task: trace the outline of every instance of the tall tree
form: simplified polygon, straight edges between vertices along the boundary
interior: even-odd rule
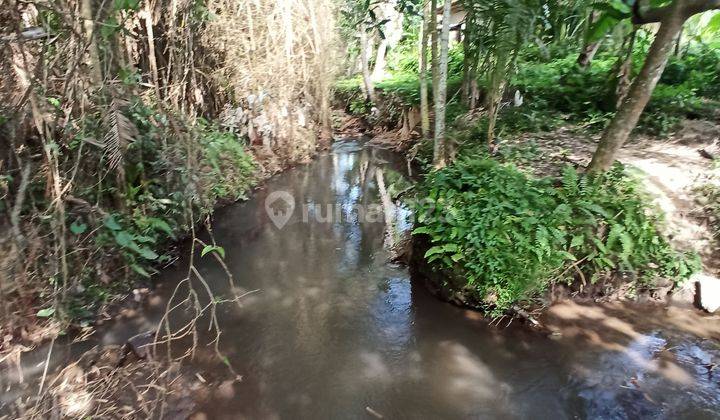
[[[430,9],[430,2],[427,1],[423,11],[420,41],[421,43],[419,50],[420,51],[419,64],[420,99],[421,117],[421,127],[423,138],[429,138],[430,127],[429,110],[429,102],[427,84],[427,49],[429,30],[430,14],[436,12]]]
[[[430,9],[431,9],[429,26],[430,25],[431,60],[433,97],[436,97],[436,90],[438,82],[438,37],[437,24],[438,26],[437,17],[437,0],[430,0]]]
[[[96,86],[101,84],[102,80],[102,74],[99,50],[97,43],[97,36],[95,25],[95,17],[93,13],[92,0],[82,0],[80,6],[80,14],[83,19],[83,24],[85,35],[89,41],[89,69],[92,80]]]
[[[377,29],[380,39],[377,48],[375,61],[372,76],[374,81],[382,80],[386,75],[386,57],[389,51],[396,47],[403,35],[403,24],[404,14],[398,9],[403,6],[399,4],[397,0],[386,0],[375,3],[375,9],[369,9],[369,13],[372,20],[376,22]]]
[[[463,50],[463,78],[461,94],[461,101],[471,110],[475,108],[479,89],[477,83],[478,47],[476,40],[479,34],[476,28],[475,9],[471,3],[465,6],[467,13],[464,22],[464,29],[462,34]]]
[[[633,24],[661,23],[657,33],[640,72],[633,82],[627,95],[605,131],[594,154],[588,170],[593,172],[607,170],[613,163],[618,151],[628,139],[630,134],[637,124],[642,113],[650,99],[667,63],[668,59],[674,48],[675,40],[681,32],[684,22],[693,15],[714,9],[720,9],[720,0],[675,0],[666,5],[642,11],[637,1],[633,11]]]
[[[438,68],[437,84],[435,102],[435,122],[434,145],[434,156],[433,163],[435,168],[441,168],[446,166],[445,139],[445,120],[446,104],[447,82],[448,59],[449,47],[449,35],[451,4],[452,0],[444,0],[441,36],[440,37],[440,50]]]
[[[368,31],[364,22],[360,24],[359,34],[360,38],[361,62],[363,82],[366,98],[366,99],[374,103],[376,101],[374,87],[371,76],[369,62],[370,47],[368,37]]]

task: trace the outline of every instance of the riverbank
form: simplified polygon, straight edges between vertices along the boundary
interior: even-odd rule
[[[3,339],[0,343],[0,361],[12,363],[25,353],[62,336],[80,337],[92,335],[94,328],[111,320],[122,319],[142,305],[154,287],[157,273],[175,263],[191,250],[202,250],[212,245],[212,235],[199,242],[195,234],[206,229],[215,211],[243,200],[263,187],[263,183],[276,174],[300,164],[305,164],[328,145],[319,141],[316,149],[293,160],[287,160],[261,146],[248,146],[234,134],[220,131],[217,127],[202,125],[197,129],[201,132],[195,139],[207,147],[187,174],[196,182],[190,192],[179,189],[171,192],[174,181],[165,185],[169,198],[154,197],[158,192],[153,185],[146,186],[147,191],[138,193],[137,208],[110,212],[76,197],[72,198],[68,214],[72,222],[66,247],[96,248],[79,269],[77,259],[68,260],[68,267],[79,272],[73,277],[66,301],[52,299],[54,295],[43,286],[24,293],[25,306],[19,311],[0,318],[0,329]],[[151,174],[145,173],[152,179],[160,177],[171,180],[173,174]],[[5,299],[13,299],[13,294],[6,291]],[[184,207],[190,214],[183,214],[177,210]],[[152,206],[152,201],[160,201],[160,206]],[[9,307],[13,308],[15,301],[9,300]],[[189,243],[193,246],[178,246]]]
[[[387,418],[403,416],[422,417],[434,412],[441,416],[466,417],[476,415],[524,417],[537,412],[586,418],[612,413],[620,417],[647,414],[717,413],[718,384],[705,366],[716,361],[717,318],[695,312],[671,313],[623,304],[612,306],[566,302],[551,307],[539,321],[553,327],[554,334],[533,332],[510,317],[495,325],[477,312],[442,302],[412,279],[406,266],[388,262],[393,258],[384,216],[364,223],[351,212],[339,218],[309,217],[305,221],[301,205],[280,229],[267,215],[264,202],[272,191],[286,191],[299,203],[350,209],[357,205],[383,206],[377,171],[390,191],[406,173],[405,156],[353,142],[339,142],[331,152],[269,179],[248,200],[218,209],[211,225],[217,245],[225,249],[225,263],[234,280],[230,284],[225,270],[212,258],[198,258],[195,267],[223,303],[216,312],[223,332],[216,352],[214,331],[206,332],[210,316],[200,320],[194,357],[178,365],[167,365],[165,347],[158,348],[156,359],[139,359],[132,352],[119,367],[123,344],[131,341],[142,350],[143,340],[132,338],[162,324],[165,310],[186,274],[187,258],[162,271],[155,290],[131,313],[110,322],[79,343],[57,342],[51,356],[41,405],[34,400],[48,355],[47,346],[23,357],[25,386],[3,384],[5,404],[24,403],[26,408],[40,407],[39,415],[71,409],[98,415],[106,410],[142,417],[161,412],[183,418],[347,417],[368,415],[369,409]],[[396,229],[410,229],[401,203],[396,203]],[[172,316],[177,326],[193,314],[182,304]],[[18,370],[4,366],[2,380],[16,379]],[[191,338],[175,345],[173,354],[182,355]],[[78,355],[96,346],[100,348],[82,358]],[[227,301],[238,295],[246,295],[239,302]],[[129,380],[137,387],[120,387]]]

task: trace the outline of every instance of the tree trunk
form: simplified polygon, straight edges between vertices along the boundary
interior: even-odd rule
[[[633,54],[637,30],[634,28],[630,35],[627,43],[625,60],[620,65],[617,73],[615,87],[615,109],[619,108],[627,95],[631,85]]]
[[[148,50],[149,55],[148,59],[150,66],[153,84],[158,100],[161,100],[160,88],[158,72],[157,59],[155,49],[155,44],[153,28],[152,10],[148,2],[145,6],[144,15],[147,34]],[[178,99],[174,97],[175,104],[176,108]]]
[[[588,67],[598,50],[600,46],[600,41],[585,43],[581,52],[577,59],[577,63],[580,67],[584,69]],[[590,28],[597,18],[599,12],[592,11],[586,21],[585,37],[587,38],[589,33]]]
[[[679,34],[686,17],[681,12],[682,0],[674,3],[675,9],[667,18],[663,20],[640,73],[634,81],[628,94],[604,133],[594,154],[588,170],[593,172],[606,170],[612,166],[618,151],[627,140],[631,132],[636,126],[643,111],[650,99],[653,91],[659,81],[668,59],[674,47],[674,41]]]
[[[491,70],[487,89],[486,104],[488,120],[487,139],[488,148],[491,153],[495,150],[495,137],[494,132],[507,78],[510,71],[512,62],[508,51],[501,50],[495,58],[495,62]]]
[[[590,64],[592,60],[600,47],[600,43],[601,42],[597,41],[586,44],[579,56],[578,55],[577,64],[582,68],[587,68]]]
[[[470,38],[467,33],[466,33],[462,40],[463,44],[463,59],[462,74],[461,97],[461,103],[462,103],[469,108],[470,98],[470,84],[471,80],[470,77],[471,57],[472,55],[470,51]],[[465,29],[467,32],[470,25],[469,16],[466,18]]]
[[[677,36],[674,54],[677,58],[681,58],[681,45],[683,33],[683,29],[682,27],[678,36]]]
[[[427,50],[429,22],[428,14],[430,13],[429,4],[425,8],[421,30],[421,44],[419,49],[420,53],[419,77],[420,87],[421,124],[421,127],[423,138],[430,138],[429,102],[428,100],[427,77]]]
[[[379,81],[383,79],[385,75],[386,60],[386,56],[388,45],[387,39],[381,39],[377,49],[375,63],[372,75],[372,81]]]
[[[97,42],[97,35],[95,32],[95,19],[93,12],[92,4],[91,0],[82,0],[80,13],[83,20],[83,26],[85,34],[89,41],[89,66],[91,78],[94,84],[98,87],[102,82],[102,73],[98,47]]]
[[[438,54],[437,13],[437,0],[431,0],[430,26],[431,46],[431,57],[432,79],[433,98],[435,98],[437,94],[438,76]]]
[[[445,107],[447,88],[447,75],[448,61],[449,39],[449,26],[451,6],[451,0],[445,0],[443,12],[442,29],[440,40],[440,53],[438,69],[438,82],[436,91],[437,95],[435,99],[435,124],[434,155],[433,164],[436,169],[442,168],[446,165],[445,146]]]
[[[361,58],[362,74],[366,97],[365,98],[375,104],[375,95],[374,86],[371,77],[369,66],[369,49],[367,32],[364,24],[360,24],[360,40]]]

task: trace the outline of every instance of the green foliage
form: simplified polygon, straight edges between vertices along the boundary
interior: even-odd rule
[[[675,86],[663,85],[657,86],[647,107],[640,120],[640,127],[653,134],[664,136],[677,127],[683,118],[690,118],[694,119],[703,118],[711,119],[716,111],[718,103],[698,97],[695,91],[684,84]]]
[[[672,56],[668,63],[660,81],[661,84],[676,86],[685,86],[687,90],[695,92],[699,96],[720,100],[720,51],[716,48],[700,43],[695,43],[688,46],[688,51],[680,57],[676,56]]]
[[[162,113],[138,98],[131,98],[127,105],[118,109],[131,127],[132,137],[123,147],[121,158],[112,176],[103,177],[90,188],[78,189],[78,197],[89,202],[99,203],[104,210],[100,219],[83,215],[69,215],[67,223],[74,242],[95,244],[96,254],[103,257],[102,272],[113,277],[111,282],[100,281],[97,271],[90,269],[77,273],[77,278],[82,280],[82,292],[72,297],[63,312],[77,318],[87,317],[99,305],[139,277],[149,277],[157,271],[155,267],[170,260],[168,245],[189,230],[191,214],[197,219],[210,212],[222,200],[235,200],[243,198],[255,181],[256,166],[245,150],[245,143],[233,133],[226,132],[200,118],[194,126],[176,119],[175,127],[182,127],[183,141],[178,140],[169,120],[178,117]],[[76,149],[83,139],[88,137],[101,138],[105,125],[89,117],[72,148]],[[107,153],[98,158],[101,174],[107,164]],[[77,266],[83,266],[83,261],[76,261]],[[118,277],[117,270],[121,270],[125,273]]]
[[[417,227],[413,233],[428,235],[432,245],[425,255],[428,261],[466,280],[465,290],[494,314],[502,313],[516,302],[533,298],[556,282],[572,282],[573,264],[594,282],[607,277],[613,272],[632,272],[638,285],[650,284],[658,276],[680,279],[688,277],[696,267],[696,260],[684,257],[674,251],[657,230],[659,219],[653,215],[639,189],[639,184],[618,166],[606,174],[594,177],[582,175],[567,167],[559,184],[550,179],[536,179],[528,176],[509,165],[503,165],[493,160],[475,157],[459,159],[454,165],[428,175],[421,187],[424,196],[417,208]]]
[[[209,212],[219,199],[230,199],[234,201],[246,198],[246,193],[254,183],[255,165],[251,158],[245,151],[245,146],[235,134],[221,131],[201,120],[199,124],[200,132],[198,137],[199,143],[202,147],[205,163],[201,185],[209,194],[201,198],[201,202],[206,206],[205,210]]]
[[[515,129],[520,131],[551,128],[557,121],[557,114],[562,114],[564,120],[591,128],[602,129],[614,110],[616,98],[611,80],[618,59],[605,53],[595,58],[588,69],[580,69],[576,63],[576,53],[546,62],[524,64],[512,84],[525,95],[525,105],[518,110],[508,110],[501,116],[498,128],[502,128],[504,118],[511,132]],[[664,73],[662,81],[654,91],[651,101],[640,119],[639,129],[648,133],[665,136],[678,126],[683,118],[712,118],[718,107],[718,102],[706,97],[711,97],[719,84],[715,82],[720,75],[716,69],[720,62],[713,61],[716,53],[698,49],[696,55],[689,53],[682,59],[675,59]],[[544,118],[548,119],[549,124],[541,124]],[[556,115],[553,123],[552,114]]]

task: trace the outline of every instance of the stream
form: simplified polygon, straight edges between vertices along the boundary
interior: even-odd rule
[[[232,287],[223,269],[209,256],[197,257],[198,270],[218,296],[249,293],[238,302],[219,306],[218,318],[223,330],[220,349],[241,379],[220,392],[211,392],[193,406],[194,418],[227,419],[316,419],[601,418],[608,419],[641,418],[720,418],[720,361],[718,318],[684,308],[586,305],[568,302],[553,308],[543,320],[558,333],[549,335],[508,320],[493,326],[478,313],[441,302],[427,292],[420,281],[411,281],[407,266],[393,263],[390,247],[400,239],[399,233],[410,228],[409,212],[401,206],[391,206],[392,219],[384,216],[389,205],[382,197],[402,183],[407,170],[403,156],[346,139],[313,162],[273,177],[250,200],[223,208],[213,216],[213,238],[225,249],[225,261],[235,280]],[[187,261],[181,261],[162,273],[157,291],[132,316],[109,324],[83,344],[62,345],[54,352],[52,370],[71,359],[72,355],[95,344],[121,344],[134,334],[156,328],[174,285],[185,276]],[[23,356],[24,380],[41,375],[47,353],[42,349]],[[13,369],[2,370],[3,405],[21,395],[10,385],[20,379]],[[226,365],[202,357],[194,362],[205,378],[220,376]],[[288,210],[287,195],[295,201],[292,216],[287,221],[270,219],[265,208],[283,218],[275,203]]]

